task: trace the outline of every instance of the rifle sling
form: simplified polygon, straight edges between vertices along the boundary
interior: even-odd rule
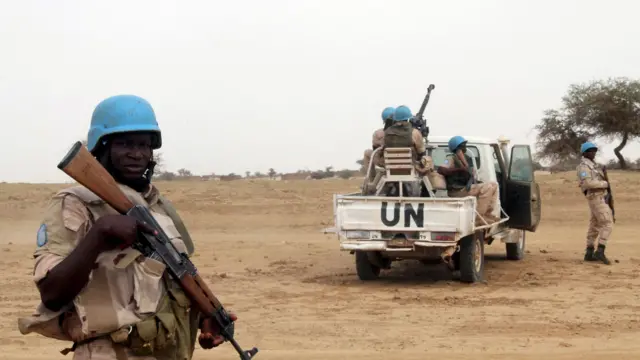
[[[178,214],[173,205],[169,200],[160,195],[158,201],[158,203],[160,206],[167,214],[172,220],[181,236],[184,243],[187,249],[189,256],[192,256],[194,252],[194,245],[189,233],[188,232],[184,223]]]

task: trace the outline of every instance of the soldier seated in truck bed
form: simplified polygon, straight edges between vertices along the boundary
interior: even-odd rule
[[[475,196],[477,199],[476,212],[477,210],[476,226],[486,225],[485,222],[491,224],[501,220],[492,214],[495,207],[499,204],[498,193],[498,186],[497,182],[473,183],[470,181],[472,176],[476,177],[475,169],[472,160],[466,153],[466,140],[460,136],[455,136],[450,139],[448,146],[452,154],[448,154],[442,166],[438,167],[438,172],[445,176],[447,187],[448,197],[455,197]],[[465,157],[469,168],[465,167],[455,154],[460,149]]]
[[[392,116],[393,123],[388,128],[384,130],[384,148],[411,148],[413,154],[417,172],[423,177],[429,170],[429,164],[433,170],[433,163],[426,155],[426,151],[422,134],[416,129],[412,125],[409,120],[412,116],[411,110],[406,106],[403,105],[396,108]],[[406,193],[410,196],[420,196],[420,182],[417,178],[416,181]]]

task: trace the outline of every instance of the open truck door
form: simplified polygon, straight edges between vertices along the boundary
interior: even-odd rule
[[[533,162],[529,145],[514,145],[511,150],[511,154],[508,168],[506,184],[506,203],[504,208],[510,219],[507,221],[506,225],[511,228],[524,230],[535,232],[540,221],[541,215],[541,202],[539,185],[535,181]]]

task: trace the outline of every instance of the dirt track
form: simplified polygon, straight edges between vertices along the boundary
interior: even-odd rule
[[[456,282],[443,267],[425,266],[417,262],[397,263],[375,283],[362,283],[356,278],[352,255],[340,251],[335,236],[321,234],[321,228],[332,226],[332,193],[355,191],[360,182],[335,180],[279,182],[263,181],[164,183],[158,184],[176,204],[196,241],[195,263],[226,306],[238,313],[237,339],[243,347],[259,346],[258,360],[327,359],[333,354],[343,359],[424,359],[442,357],[449,359],[601,359],[610,354],[617,359],[640,359],[640,302],[639,298],[640,248],[634,234],[640,226],[640,174],[611,173],[617,204],[617,221],[607,254],[616,262],[611,266],[582,263],[588,215],[587,205],[576,187],[572,173],[539,177],[543,196],[543,219],[536,234],[527,234],[527,257],[521,262],[504,261],[504,246],[497,242],[487,248],[486,283],[471,285]],[[21,336],[17,330],[16,317],[31,312],[39,300],[31,278],[32,258],[40,212],[47,198],[61,186],[0,184],[0,226],[4,235],[0,240],[2,283],[0,323],[0,359],[68,359],[57,352],[68,345],[35,335]],[[230,344],[211,351],[196,350],[196,359],[238,359]]]

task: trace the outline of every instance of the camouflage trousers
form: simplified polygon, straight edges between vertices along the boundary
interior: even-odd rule
[[[110,338],[100,338],[83,345],[79,345],[74,352],[73,360],[157,360],[157,358],[152,356],[135,356],[125,347],[121,345],[113,343]]]
[[[115,343],[108,337],[106,338],[98,338],[88,343],[78,345],[74,351],[73,360],[189,360],[188,355],[180,355],[175,347],[170,347],[165,350],[152,355],[146,356],[135,355],[132,350],[120,344]]]
[[[487,223],[491,224],[491,223],[499,220],[499,216],[497,217],[493,214],[494,210],[499,207],[498,184],[494,182],[486,182],[488,183],[476,184],[471,185],[469,192],[465,189],[454,191],[449,191],[448,194],[451,197],[458,197],[473,196],[477,198],[477,205],[476,209],[478,214],[476,218],[476,225],[485,225],[484,221],[479,217],[482,217]]]
[[[605,200],[604,193],[594,193],[586,195],[590,211],[590,218],[589,225],[586,237],[586,242],[587,246],[595,246],[596,240],[597,239],[598,244],[606,245],[613,228],[613,216],[611,210]]]

